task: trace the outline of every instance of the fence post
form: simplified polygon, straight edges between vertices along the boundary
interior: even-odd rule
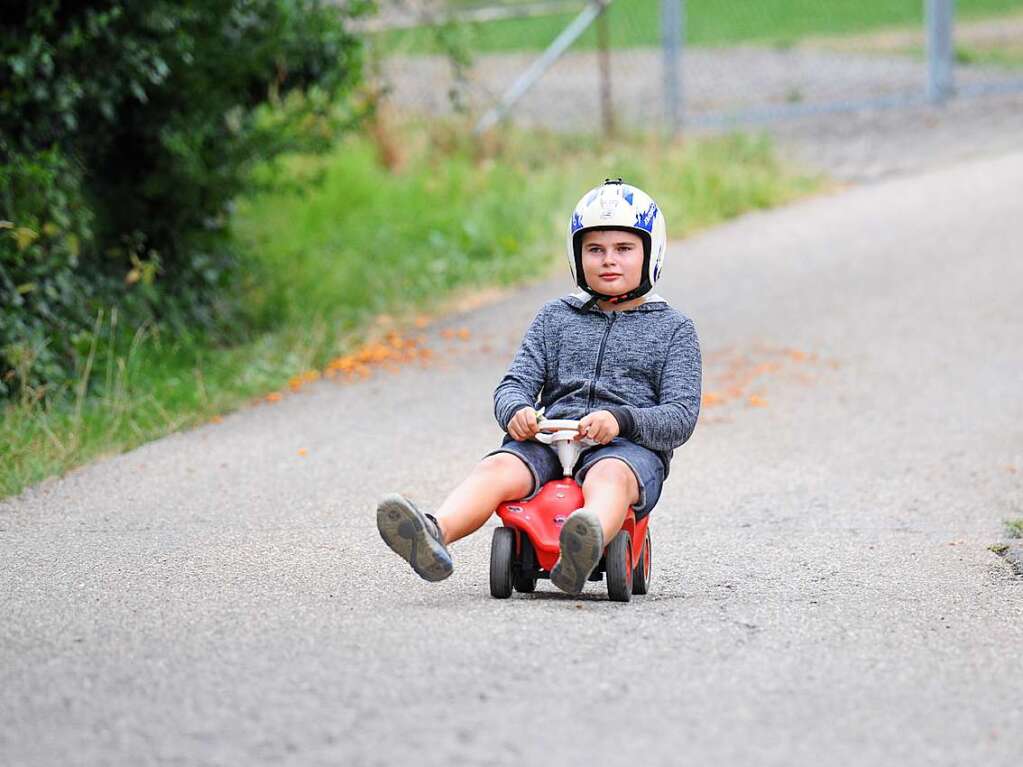
[[[600,102],[601,120],[605,137],[612,138],[615,132],[615,125],[612,100],[612,95],[610,39],[608,17],[608,6],[604,6],[595,22],[598,46],[598,64],[600,84]]]
[[[681,62],[684,43],[684,0],[661,0],[661,23],[663,54],[665,125],[667,134],[676,135],[684,122],[684,98]]]
[[[926,7],[928,74],[926,95],[929,102],[936,104],[942,103],[952,95],[954,90],[953,49],[953,30],[954,0],[925,0]]]

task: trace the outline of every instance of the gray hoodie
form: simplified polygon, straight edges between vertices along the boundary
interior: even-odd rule
[[[702,365],[699,341],[692,321],[655,295],[631,310],[604,312],[595,306],[582,310],[589,296],[581,292],[545,303],[530,325],[515,357],[494,393],[496,419],[504,431],[514,414],[524,406],[544,406],[546,418],[578,419],[595,410],[609,410],[619,423],[620,436],[659,453],[667,474],[673,450],[686,442],[694,431],[700,408]]]

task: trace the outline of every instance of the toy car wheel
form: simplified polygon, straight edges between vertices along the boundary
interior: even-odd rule
[[[521,593],[533,593],[536,587],[539,570],[535,553],[532,543],[527,535],[520,531],[520,553],[513,572],[513,583],[515,590]]]
[[[631,536],[627,531],[621,530],[612,541],[606,552],[606,572],[608,595],[611,601],[629,602],[633,591],[633,569],[631,565]]]
[[[505,527],[495,529],[492,541],[490,568],[490,590],[493,597],[498,598],[508,598],[512,593],[514,556],[515,552],[515,533],[511,528]]]
[[[648,593],[651,580],[652,571],[651,548],[651,538],[649,530],[647,530],[640,560],[633,572],[633,593],[639,595],[644,595]]]

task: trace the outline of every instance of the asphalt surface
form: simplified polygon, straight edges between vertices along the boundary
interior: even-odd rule
[[[433,359],[346,385],[330,381],[91,466],[0,505],[0,764],[175,764],[502,765],[507,764],[1018,765],[1023,749],[1023,580],[987,547],[1002,537],[1002,519],[1023,512],[1023,201],[1023,153],[854,189],[748,217],[672,246],[660,292],[694,319],[704,347],[706,405],[692,440],[679,451],[652,523],[655,569],[651,593],[626,605],[608,602],[601,583],[572,599],[542,582],[537,594],[493,601],[487,591],[490,526],[455,546],[456,573],[441,585],[422,582],[378,540],[373,511],[378,494],[400,490],[431,506],[501,437],[491,415],[491,392],[538,304],[569,289],[566,279],[538,284],[429,330]]]

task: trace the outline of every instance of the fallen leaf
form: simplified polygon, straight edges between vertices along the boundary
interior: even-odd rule
[[[702,405],[707,406],[713,406],[722,404],[724,400],[722,396],[714,392],[704,392],[701,398]]]

